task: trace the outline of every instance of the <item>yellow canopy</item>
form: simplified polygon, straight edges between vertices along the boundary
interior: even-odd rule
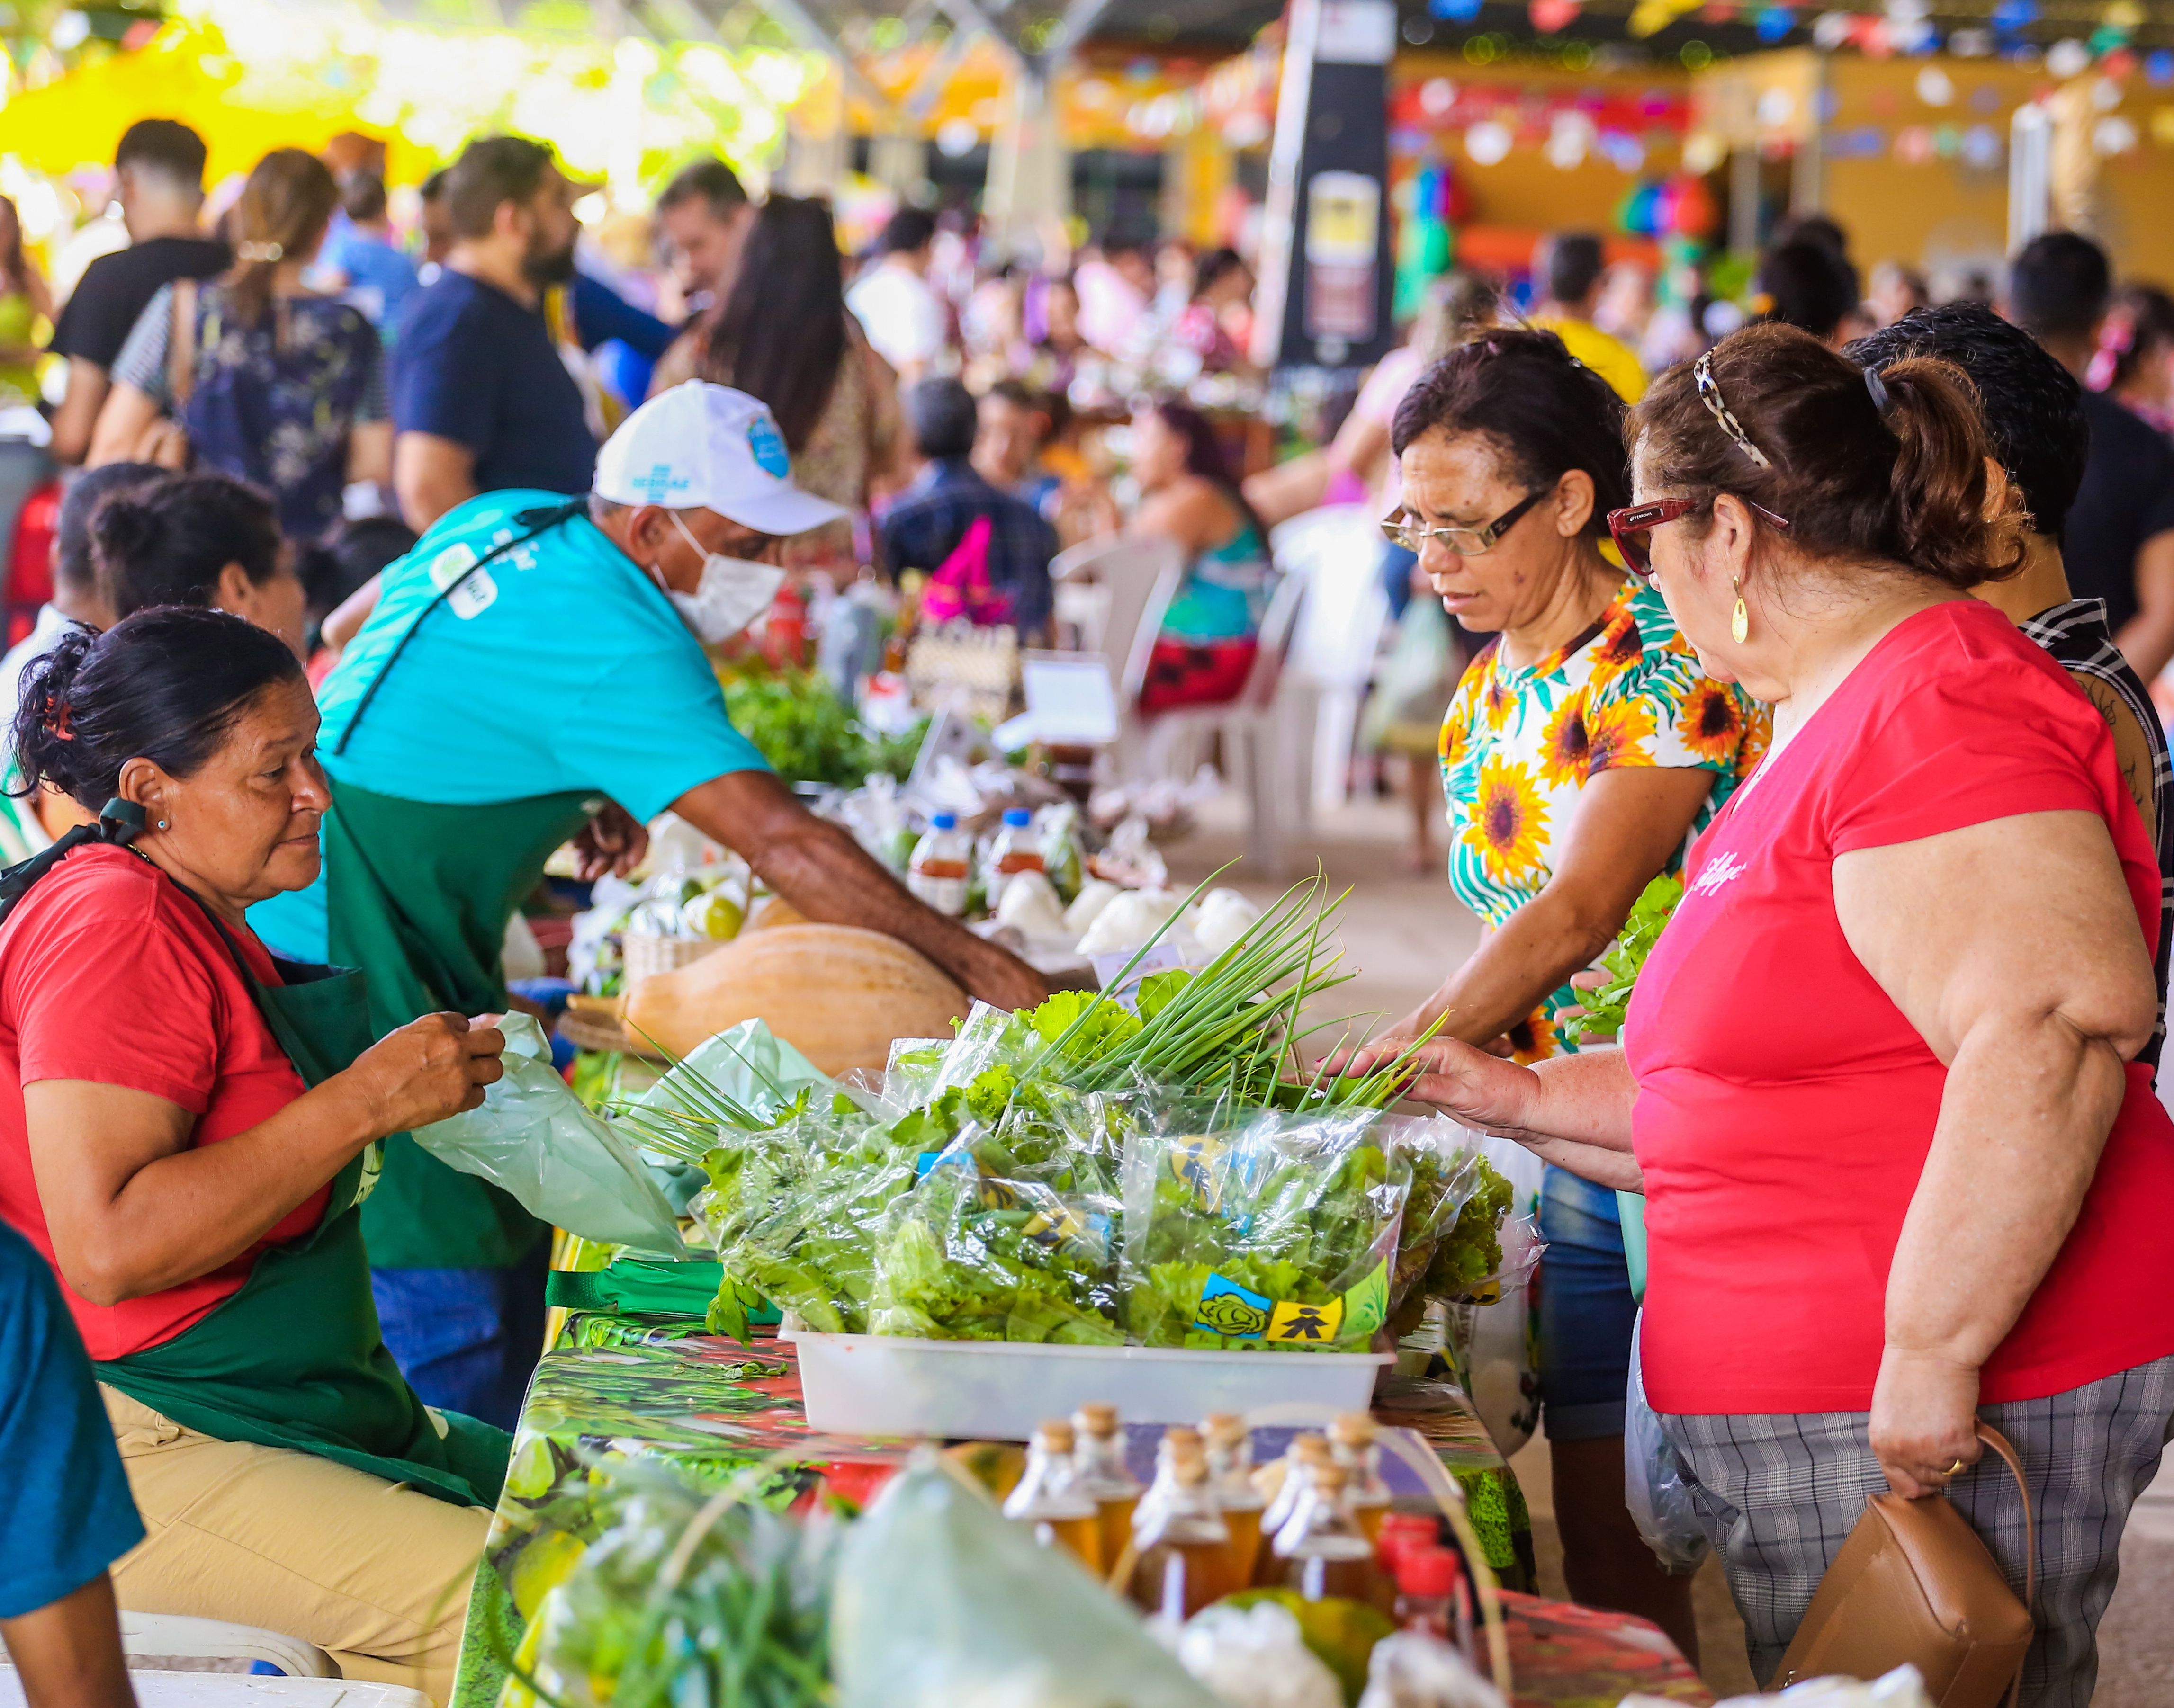
[[[371,128],[357,124],[353,93],[276,68],[249,68],[230,52],[216,30],[170,21],[144,46],[80,67],[52,82],[15,95],[0,108],[0,156],[14,156],[31,170],[57,176],[83,165],[110,164],[122,132],[138,119],[154,116],[183,120],[203,134],[208,149],[208,184],[247,171],[270,149],[287,145],[319,152],[335,134]],[[388,178],[398,181],[419,176],[425,165],[395,137],[388,138]]]

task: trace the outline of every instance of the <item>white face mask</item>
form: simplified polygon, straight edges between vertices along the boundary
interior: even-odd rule
[[[783,568],[706,550],[675,512],[667,512],[688,543],[704,556],[703,570],[695,592],[688,594],[672,588],[655,565],[650,570],[690,630],[706,645],[718,646],[742,631],[769,608],[786,576]]]

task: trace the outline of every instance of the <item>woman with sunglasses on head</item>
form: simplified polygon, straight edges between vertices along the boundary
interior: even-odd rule
[[[1414,1094],[1595,1180],[1648,1194],[1651,1272],[1640,1346],[1645,1383],[1744,1619],[1755,1674],[1771,1678],[1868,1494],[1947,1493],[2022,1596],[2031,1556],[2022,1494],[1973,1433],[1981,1417],[2019,1450],[2036,1514],[2036,1636],[2021,1673],[2024,1705],[2083,1708],[2096,1681],[2095,1626],[2113,1590],[2123,1525],[2174,1425],[2174,1253],[2162,1208],[2174,1198],[2174,1127],[2135,1056],[2152,1034],[2160,878],[2103,718],[2050,658],[1971,588],[2024,565],[1988,487],[1988,445],[1965,376],[1939,359],[1898,359],[1870,374],[1797,329],[1760,325],[1662,379],[1634,413],[1636,506],[1611,519],[1706,663],[1775,705],[1774,749],[1691,850],[1687,895],[1642,970],[1620,1050],[1522,1068],[1449,1041],[1429,1045]]]
[[[1409,1040],[1439,1023],[1441,1035],[1538,1062],[1577,1048],[1561,1013],[1576,1000],[1568,981],[1608,947],[1646,884],[1679,863],[1689,838],[1728,797],[1764,748],[1765,718],[1748,695],[1704,671],[1657,594],[1607,558],[1605,515],[1630,497],[1620,399],[1549,332],[1489,332],[1434,364],[1403,397],[1393,426],[1403,503],[1387,523],[1463,629],[1495,635],[1465,673],[1441,732],[1441,760],[1451,830],[1450,881],[1489,928],[1478,951],[1392,1034]],[[1687,1582],[1663,1576],[1624,1507],[1621,1441],[1634,1303],[1615,1193],[1549,1169],[1541,1211],[1549,1256],[1539,1336],[1540,1382],[1570,1586],[1576,1599],[1653,1617],[1690,1653],[1695,1647]]]

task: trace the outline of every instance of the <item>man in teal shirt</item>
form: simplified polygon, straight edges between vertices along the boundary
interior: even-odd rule
[[[757,873],[808,918],[878,929],[918,949],[976,996],[1010,1007],[1038,999],[1041,982],[1026,965],[917,902],[845,832],[803,808],[729,721],[705,646],[727,639],[766,608],[782,575],[769,563],[778,541],[843,514],[792,485],[783,440],[765,407],[739,392],[695,381],[666,392],[631,415],[600,453],[594,490],[583,500],[528,491],[487,494],[450,511],[384,576],[381,602],[322,689],[320,754],[333,788],[318,884],[251,910],[251,924],[284,955],[362,967],[381,1034],[427,1012],[490,1012],[506,1005],[500,951],[507,922],[559,845],[573,837],[593,875],[640,857],[645,821],[667,808],[746,858]],[[425,1401],[511,1427],[540,1342],[546,1230],[502,1192],[438,1163],[403,1137],[388,1142],[383,1178],[363,1211],[387,1343]]]

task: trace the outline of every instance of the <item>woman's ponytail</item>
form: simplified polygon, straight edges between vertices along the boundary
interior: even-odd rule
[[[221,282],[234,314],[245,326],[260,323],[269,305],[276,270],[284,262],[305,261],[322,241],[339,200],[337,181],[322,159],[300,149],[284,148],[269,151],[251,171],[231,214],[231,231],[235,262]]]
[[[77,678],[98,636],[96,631],[78,624],[67,630],[51,650],[30,661],[24,670],[11,732],[21,781],[7,792],[16,797],[32,796],[46,781],[72,797],[80,797],[78,785],[89,780],[84,774],[86,754],[73,729],[70,697]]]
[[[2007,562],[1999,559],[1995,534],[1986,516],[1987,445],[1974,389],[1962,370],[1944,360],[1921,357],[1891,363],[1875,376],[1887,398],[1880,413],[1901,446],[1892,478],[1896,521],[1906,563],[1960,590],[2012,574],[2022,566],[2020,547]]]
[[[47,782],[94,813],[119,792],[121,770],[131,759],[143,758],[177,779],[195,774],[220,746],[235,721],[263,690],[282,683],[307,688],[300,664],[284,640],[237,616],[212,610],[168,606],[142,610],[101,634],[83,627],[71,629],[51,651],[27,666],[13,727],[21,783],[12,792],[28,796]]]

